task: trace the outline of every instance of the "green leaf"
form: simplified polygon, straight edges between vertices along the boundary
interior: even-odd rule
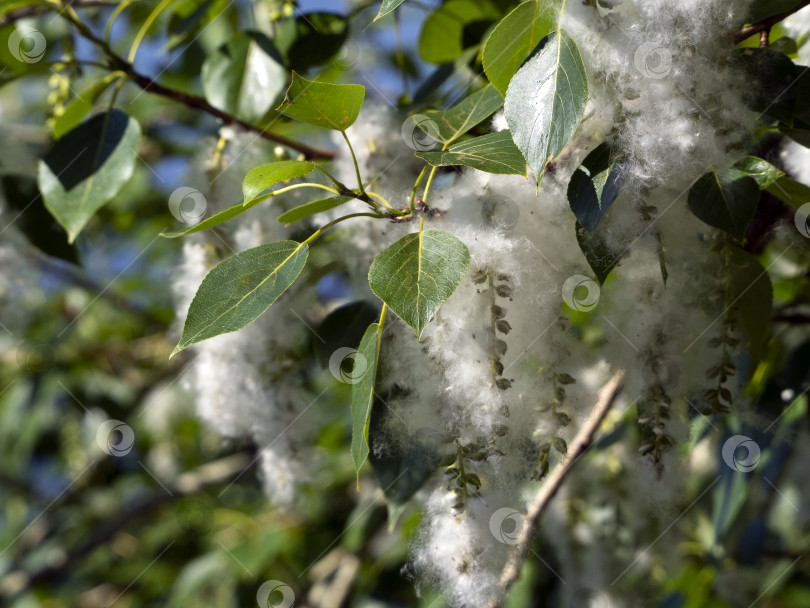
[[[554,11],[548,10],[548,3],[540,0],[530,0],[519,5],[506,16],[494,29],[484,43],[482,58],[484,71],[491,82],[502,96],[506,95],[509,82],[524,61],[540,42],[554,27]]]
[[[797,181],[787,177],[783,177],[778,180],[766,188],[769,193],[796,208],[799,208],[805,204],[810,203],[810,188]]]
[[[500,14],[497,8],[488,0],[448,0],[425,19],[419,42],[419,53],[425,61],[436,64],[442,64],[454,61],[461,55],[465,48],[476,43],[476,32],[479,39],[489,25],[499,18]]]
[[[221,15],[228,5],[226,0],[185,0],[174,5],[176,9],[169,20],[167,50],[173,50],[191,38],[193,34],[198,34],[205,27]]]
[[[766,189],[786,175],[785,173],[759,157],[747,156],[734,165],[735,169],[753,178],[757,183],[761,190]]]
[[[119,110],[97,114],[62,137],[39,162],[38,181],[47,209],[66,230],[71,244],[96,211],[115,196],[123,185],[129,180],[133,173],[137,156],[137,147],[141,132],[137,122]]]
[[[251,203],[245,204],[241,201],[234,205],[190,227],[180,230],[160,234],[166,238],[177,238],[212,228],[238,216],[270,197],[265,196],[254,199]]]
[[[374,20],[375,21],[385,16],[390,13],[401,4],[405,0],[383,0],[379,11],[377,15]]]
[[[733,307],[736,323],[747,343],[753,357],[757,362],[763,356],[771,326],[768,322],[772,314],[773,289],[769,275],[755,257],[736,247],[731,247],[730,290],[728,306]],[[751,369],[757,367],[755,362]]]
[[[739,240],[744,240],[746,230],[755,213],[759,200],[759,186],[754,178],[736,169],[723,171],[713,170],[701,177],[692,187],[688,196],[688,206],[694,215],[709,225],[725,231]]]
[[[258,121],[271,109],[283,90],[287,80],[287,71],[282,58],[270,39],[258,32],[243,32],[236,35],[210,55],[203,64],[201,75],[205,96],[211,104],[221,110],[248,122]]]
[[[492,85],[488,85],[466,98],[455,106],[445,111],[426,114],[430,121],[417,123],[421,129],[442,143],[450,143],[477,125],[491,115],[503,105],[503,97]]]
[[[255,167],[248,172],[243,181],[243,204],[247,205],[277,183],[309,174],[315,167],[315,163],[308,161],[284,160],[269,163]]]
[[[442,231],[428,230],[405,236],[377,255],[370,268],[368,277],[371,290],[381,299],[401,318],[415,330],[418,340],[427,325],[441,306],[457,288],[467,271],[471,257],[466,246],[454,236]]]
[[[505,116],[515,143],[523,154],[539,182],[542,178],[547,164],[561,153],[577,129],[583,117],[588,98],[588,83],[586,73],[579,50],[572,38],[562,29],[549,34],[538,46],[533,54],[517,72],[510,82],[505,101]]]
[[[573,175],[567,190],[569,205],[580,223],[589,233],[595,231],[608,209],[618,196],[625,175],[621,167],[616,162],[611,144],[603,143],[590,153]]]
[[[803,0],[753,0],[749,8],[749,13],[747,21],[750,23],[755,23],[790,10],[803,4]]]
[[[110,74],[103,79],[91,85],[75,97],[64,109],[62,113],[54,118],[53,128],[52,132],[54,139],[58,140],[67,133],[75,128],[92,109],[99,96],[105,91],[109,84],[121,76],[120,72]]]
[[[610,273],[630,248],[619,251],[611,249],[603,232],[604,227],[598,228],[592,233],[587,231],[578,221],[576,227],[576,238],[581,250],[601,285],[605,282]]]
[[[522,155],[513,142],[509,131],[499,132],[469,139],[454,145],[446,150],[423,152],[415,152],[416,156],[426,161],[432,166],[452,166],[457,165],[468,166],[488,173],[526,176],[526,163]]]
[[[352,418],[352,433],[351,452],[357,475],[359,488],[359,473],[369,454],[368,440],[372,406],[374,401],[374,393],[383,328],[384,316],[379,323],[372,323],[363,335],[355,357],[355,366],[360,362],[365,364],[366,368],[361,378],[352,385],[352,393],[351,412]]]
[[[750,84],[746,101],[751,109],[764,115],[792,126],[797,104],[799,89],[795,84],[800,71],[787,56],[770,48],[746,48],[739,51],[742,62],[749,75]]]
[[[237,331],[251,323],[261,316],[296,279],[304,268],[308,255],[308,244],[289,241],[279,241],[246,250],[228,258],[219,264],[205,277],[190,306],[180,341],[171,356],[198,342],[225,333]]]
[[[324,12],[314,12],[302,13],[297,10],[295,18],[282,20],[278,25],[278,32],[274,37],[274,41],[279,50],[287,59],[287,65],[301,74],[314,67],[327,63],[338,54],[349,35],[349,22],[347,18],[339,14]]]
[[[345,196],[337,196],[307,203],[292,209],[282,214],[278,219],[279,222],[291,224],[307,218],[311,216],[340,206],[354,199],[353,197]]]
[[[306,80],[293,71],[291,85],[287,91],[285,100],[276,110],[284,115],[308,124],[340,131],[344,131],[354,123],[358,116],[363,102],[365,91],[363,86],[354,84],[340,85]]]
[[[372,451],[369,455],[369,460],[384,496],[388,513],[388,530],[393,530],[405,506],[424,485],[440,465],[440,458],[436,452],[425,448],[425,443],[409,441],[397,449],[379,455]],[[374,445],[376,437],[384,435],[385,423],[387,414],[384,399],[378,398],[374,403],[371,416],[369,444]],[[425,428],[423,433],[429,437],[434,431]]]

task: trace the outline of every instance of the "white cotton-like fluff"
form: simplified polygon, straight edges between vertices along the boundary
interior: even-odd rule
[[[798,59],[794,62],[806,66],[810,65],[810,44],[808,44],[808,35],[810,32],[810,6],[807,6],[792,15],[782,22],[789,36],[797,41],[799,48]]]
[[[796,179],[806,185],[810,187],[810,149],[806,147],[789,140],[783,143],[780,157],[787,171]]]

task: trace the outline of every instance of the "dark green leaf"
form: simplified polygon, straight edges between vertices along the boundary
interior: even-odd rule
[[[510,81],[523,62],[537,46],[543,38],[549,34],[554,27],[555,11],[549,9],[549,3],[539,0],[530,0],[519,5],[496,26],[485,42],[482,56],[483,68],[490,81],[504,97]]]
[[[270,197],[258,197],[246,205],[241,201],[234,205],[190,227],[177,231],[165,233],[161,233],[161,236],[168,238],[177,238],[212,228],[225,222],[243,213]]]
[[[349,21],[343,16],[335,13],[319,12],[301,13],[297,10],[295,18],[282,21],[274,40],[279,50],[287,59],[288,66],[300,73],[304,73],[313,67],[325,64],[334,58],[347,40],[349,33]]]
[[[430,113],[425,115],[434,123],[426,122],[417,123],[421,129],[442,143],[450,143],[488,117],[503,105],[503,97],[492,85],[488,85],[469,96],[453,107],[442,112]]]
[[[603,227],[598,228],[593,233],[589,233],[578,221],[576,227],[576,237],[581,250],[601,285],[604,283],[610,273],[628,250],[614,250],[609,247],[607,240],[602,233]]]
[[[760,189],[766,189],[786,175],[783,172],[766,161],[758,157],[748,156],[736,163],[734,168],[751,177],[756,181]]]
[[[365,90],[360,84],[339,85],[306,80],[293,71],[291,84],[286,94],[285,100],[277,110],[286,116],[313,125],[340,131],[344,131],[354,123],[362,106]]]
[[[736,323],[747,343],[754,359],[758,361],[763,355],[770,329],[770,325],[767,321],[771,318],[773,291],[769,275],[756,258],[739,248],[732,247],[730,274],[731,282],[728,306],[732,308]],[[752,369],[757,366],[754,362]]]
[[[770,48],[746,48],[739,51],[743,64],[750,76],[751,83],[748,89],[748,104],[752,110],[792,126],[799,90],[794,84],[799,73],[798,69],[788,57]]]
[[[345,196],[338,196],[315,201],[299,206],[284,213],[277,220],[282,223],[294,223],[307,218],[311,216],[340,206],[353,199],[353,197]]]
[[[790,10],[803,4],[803,0],[753,0],[749,8],[748,23],[755,23]]]
[[[52,135],[53,134],[54,139],[59,139],[77,126],[92,109],[97,99],[119,75],[114,73],[91,85],[80,93],[64,108],[63,112],[54,118]]]
[[[429,230],[407,235],[377,255],[369,270],[369,284],[373,292],[381,299],[401,318],[415,330],[418,340],[427,325],[444,302],[451,296],[465,275],[470,261],[470,255],[466,246],[454,236],[442,231]]]
[[[700,178],[692,187],[688,196],[688,205],[693,214],[706,223],[727,232],[739,240],[744,240],[746,230],[756,210],[759,200],[759,187],[755,179],[736,169],[722,171],[712,170]]]
[[[137,156],[137,147],[141,132],[138,123],[119,110],[98,114],[74,129],[57,141],[39,164],[38,181],[47,209],[66,230],[71,244],[96,211],[116,195],[120,189],[132,176]]]
[[[477,42],[475,33],[479,33],[478,40],[485,29],[499,17],[499,12],[495,6],[487,0],[448,0],[425,19],[419,42],[419,53],[425,61],[436,64],[452,62],[460,56],[465,48]]]
[[[176,8],[169,21],[167,50],[172,50],[187,41],[194,35],[221,15],[228,5],[227,0],[185,0],[182,2],[175,4]]]
[[[327,366],[331,357],[338,349],[343,347],[356,348],[369,325],[377,320],[380,310],[375,304],[365,301],[356,301],[339,307],[329,313],[326,317],[317,327],[312,341],[323,367]]]
[[[365,332],[355,355],[355,366],[359,361],[365,364],[365,370],[361,378],[352,385],[352,393],[351,412],[352,418],[352,433],[351,452],[357,475],[359,488],[359,473],[369,454],[368,440],[372,406],[374,401],[374,391],[383,329],[381,322],[371,324]]]
[[[769,193],[796,208],[800,208],[803,204],[810,203],[810,188],[799,182],[787,177],[782,177],[766,188]]]
[[[308,161],[284,160],[269,163],[255,167],[248,172],[243,181],[243,204],[247,205],[255,199],[265,193],[277,183],[306,175],[315,169],[315,163]]]
[[[248,122],[254,122],[261,118],[271,109],[283,90],[287,80],[287,71],[282,58],[271,41],[259,32],[243,32],[236,35],[210,55],[203,65],[201,75],[204,92],[209,102],[217,108]]]
[[[263,314],[296,279],[304,268],[308,255],[308,245],[291,241],[281,241],[264,245],[241,252],[221,262],[205,277],[190,306],[180,341],[173,351],[172,356],[196,343],[221,334],[236,331],[250,324]]]
[[[546,166],[562,152],[581,122],[588,99],[588,85],[586,73],[579,50],[572,38],[563,30],[557,30],[543,39],[532,55],[513,77],[508,88],[505,103],[505,116],[515,143],[523,154],[538,181],[542,179]]]
[[[624,177],[622,167],[618,165],[614,157],[612,145],[603,143],[590,153],[575,172],[568,186],[567,193],[570,207],[581,225],[590,232],[595,231],[608,209],[618,196]]]
[[[468,166],[488,173],[526,176],[526,163],[522,155],[513,142],[509,130],[469,139],[454,145],[446,150],[425,152],[415,152],[416,156],[423,159],[433,166],[452,166],[457,165]]]

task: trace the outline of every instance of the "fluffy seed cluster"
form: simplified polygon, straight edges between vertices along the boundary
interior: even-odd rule
[[[745,134],[757,117],[744,110],[745,80],[734,66],[729,43],[716,33],[731,29],[744,5],[721,1],[624,0],[607,10],[602,3],[569,2],[562,23],[580,46],[591,84],[591,100],[579,133],[537,191],[535,181],[468,171],[438,175],[427,204],[442,213],[425,220],[430,227],[451,232],[469,247],[470,272],[417,342],[411,329],[394,317],[386,324],[377,389],[385,404],[370,447],[380,456],[418,448],[442,462],[441,475],[424,495],[424,518],[413,546],[410,568],[419,582],[442,588],[451,606],[483,606],[499,595],[497,581],[509,555],[528,495],[558,459],[594,406],[596,392],[616,369],[630,370],[615,417],[637,412],[635,435],[603,452],[556,501],[543,530],[558,558],[563,578],[597,588],[608,585],[616,574],[597,558],[618,516],[609,504],[618,494],[632,497],[641,522],[663,517],[682,489],[675,445],[688,439],[686,412],[712,386],[705,373],[723,358],[739,355],[730,340],[719,353],[715,337],[724,325],[723,261],[712,248],[711,231],[690,214],[685,203],[688,187],[711,166],[728,167],[745,153]],[[311,472],[304,434],[310,423],[292,424],[312,400],[298,356],[309,330],[298,320],[316,305],[306,287],[298,286],[249,329],[196,345],[194,380],[199,415],[230,437],[250,435],[266,453],[264,472],[270,499],[289,505],[296,485]],[[612,277],[601,289],[577,244],[577,227],[567,201],[567,183],[582,159],[607,137],[624,153],[625,186],[600,227],[609,255],[620,260]],[[384,108],[366,108],[349,132],[364,176],[376,179],[375,189],[398,207],[405,204],[419,167],[401,135],[402,118]],[[367,285],[367,266],[379,251],[419,226],[360,219],[347,223],[317,247],[342,259],[355,295],[376,302]],[[216,255],[217,242],[199,238],[186,245],[178,307],[183,310]],[[272,212],[261,218],[241,219],[224,235],[235,251],[285,237]],[[576,489],[599,486],[618,469],[625,481],[594,499],[605,508],[588,511],[576,526],[574,540],[561,535],[577,517]],[[335,172],[339,180],[354,185],[355,169],[348,153],[337,158]],[[733,380],[722,386],[736,402],[744,398]],[[506,127],[497,115],[492,130]],[[640,536],[655,532],[638,524]],[[316,220],[323,225],[337,210]]]

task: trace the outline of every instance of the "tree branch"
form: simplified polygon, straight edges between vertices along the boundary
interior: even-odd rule
[[[756,34],[764,32],[769,32],[773,26],[807,6],[810,5],[810,0],[806,0],[795,7],[754,24],[745,27],[732,34],[733,41],[737,44]]]
[[[576,435],[569,446],[566,454],[560,463],[555,467],[541,487],[527,510],[523,527],[509,559],[501,574],[499,585],[504,597],[512,585],[517,581],[523,563],[534,539],[542,515],[557,492],[568,474],[579,459],[591,445],[595,435],[622,389],[621,381],[625,375],[625,371],[618,371],[601,390],[593,413]],[[501,603],[497,597],[488,604],[488,608],[495,608]]]
[[[143,90],[178,102],[190,108],[199,110],[217,118],[226,124],[236,126],[246,131],[255,133],[264,139],[290,148],[304,154],[307,159],[330,159],[335,157],[335,151],[319,149],[272,133],[220,110],[210,104],[205,98],[166,87],[137,72],[133,65],[115,53],[107,43],[93,34],[91,30],[77,18],[75,12],[71,11],[72,6],[80,7],[97,6],[104,4],[93,0],[86,0],[81,3],[69,4],[60,14],[77,28],[78,32],[102,51],[106,56],[112,69],[122,71]],[[0,25],[4,25],[29,14],[18,15],[19,10],[0,20]]]

